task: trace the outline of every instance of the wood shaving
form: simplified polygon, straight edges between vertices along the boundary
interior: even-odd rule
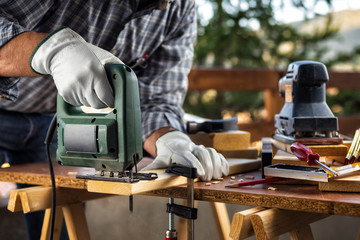
[[[235,180],[231,179],[228,181],[231,183],[235,182]]]
[[[272,190],[275,191],[277,189],[273,187],[268,187],[268,190]]]
[[[252,179],[250,180],[255,179],[255,177],[251,175],[247,175],[246,174],[245,179]]]
[[[231,179],[234,180],[235,180],[235,176],[231,176]]]
[[[219,181],[216,181],[212,182],[212,184],[219,184],[221,182]]]
[[[244,182],[244,179],[239,179],[238,182]]]
[[[210,183],[205,183],[205,186],[210,186],[212,184]]]

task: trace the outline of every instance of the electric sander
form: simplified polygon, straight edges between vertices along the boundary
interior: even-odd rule
[[[114,108],[104,113],[86,113],[79,107],[73,106],[64,101],[61,96],[57,96],[57,126],[58,138],[57,161],[62,165],[77,166],[95,168],[96,172],[95,175],[78,176],[76,177],[83,178],[128,182],[133,182],[142,179],[152,179],[158,176],[137,173],[133,173],[132,168],[143,158],[142,145],[142,133],[140,103],[137,77],[130,67],[122,64],[105,64],[106,73],[114,91]]]
[[[275,123],[276,131],[272,138],[287,143],[300,142],[304,144],[341,144],[342,140],[338,132],[338,119],[333,114],[326,102],[326,84],[329,80],[328,71],[323,63],[311,61],[299,61],[289,64],[286,75],[279,80],[279,87],[280,95],[285,98],[285,103],[280,113],[275,115]]]

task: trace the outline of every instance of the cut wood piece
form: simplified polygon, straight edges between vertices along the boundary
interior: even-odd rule
[[[262,211],[263,211],[267,208],[259,207],[255,207],[239,212],[235,213],[233,216],[231,224],[230,232],[229,236],[234,240],[239,240],[247,238],[254,235],[254,231],[251,223],[250,216],[255,213]]]
[[[279,163],[284,164],[295,165],[308,166],[306,161],[302,161],[300,160],[294,155],[287,152],[281,151],[283,150],[278,150],[274,156],[272,162],[272,164],[277,164]]]
[[[220,153],[226,158],[241,158],[256,159],[258,156],[258,151],[256,148],[250,147],[249,148],[240,150],[235,150],[217,151]]]
[[[274,208],[267,210],[252,214],[250,217],[255,234],[258,239],[271,239],[276,238],[282,234],[288,232],[295,231],[304,226],[327,217],[329,215],[316,213],[285,210]]]
[[[88,227],[84,210],[83,205],[82,203],[75,203],[77,204],[68,205],[63,207],[63,213],[68,233],[69,237],[69,239],[74,240],[90,240],[90,236]]]
[[[165,169],[160,169],[156,170],[144,171],[147,172],[158,173],[158,178],[153,180],[142,180],[138,182],[132,183],[112,182],[108,181],[88,180],[87,184],[87,188],[89,192],[96,192],[113,194],[124,195],[133,195],[143,193],[149,191],[155,190],[172,187],[188,183],[187,182],[187,178],[185,177],[174,175],[176,174],[165,173]]]
[[[203,145],[207,147],[211,147],[218,151],[222,151],[239,150],[248,149],[250,146],[250,133],[246,131],[230,131],[232,132],[211,133],[207,133],[201,132],[194,134],[189,135],[194,143],[199,145]]]
[[[334,157],[338,156],[346,158],[345,157],[346,155],[348,150],[348,146],[345,144],[335,144],[333,145],[305,145],[308,147],[312,150],[313,153],[317,153],[321,156],[325,157],[334,156]],[[273,139],[272,138],[273,151],[274,155],[278,149],[288,153],[292,154],[291,149],[291,144],[284,143],[280,141]]]
[[[261,167],[261,160],[259,159],[249,159],[233,158],[229,158],[228,160],[227,158],[229,165],[229,175],[240,173],[257,170],[258,169]]]
[[[21,203],[22,209],[24,213],[33,212],[48,209],[46,208],[51,208],[51,204],[52,188],[47,186],[39,186],[35,187],[32,187],[16,190],[18,193]],[[79,189],[57,188],[56,193],[56,205],[61,206],[70,204],[79,203],[90,200],[110,196],[106,194],[91,193],[85,190]]]
[[[360,172],[358,171],[356,172],[350,173],[346,175],[334,178],[330,178],[328,182],[319,182],[319,188],[321,191],[325,191],[346,192],[360,192]]]
[[[213,214],[217,229],[218,230],[219,240],[230,240],[229,233],[230,235],[230,222],[227,209],[225,203],[215,202],[210,202],[210,204]]]
[[[63,212],[61,207],[56,207],[55,217],[53,237],[54,240],[60,239],[61,232],[63,220]],[[44,217],[44,219],[41,233],[41,237],[40,240],[45,240],[49,239],[50,228],[51,210],[52,209],[46,209]]]

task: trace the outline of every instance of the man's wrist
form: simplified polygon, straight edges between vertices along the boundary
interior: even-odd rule
[[[18,76],[39,76],[32,71],[29,65],[29,60],[31,55],[35,48],[42,39],[46,37],[47,33],[25,32],[15,37],[2,47],[0,49],[0,76],[5,76],[9,77]]]
[[[157,139],[168,132],[176,130],[175,128],[171,127],[164,127],[156,130],[146,139],[143,145],[144,149],[150,154],[153,156],[156,156],[156,146],[155,146]]]

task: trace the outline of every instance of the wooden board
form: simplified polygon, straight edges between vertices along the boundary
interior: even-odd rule
[[[261,160],[259,159],[249,159],[232,158],[228,159],[227,159],[229,163],[229,175],[252,171],[259,169],[261,166]]]
[[[194,143],[198,145],[203,145],[207,147],[211,147],[218,151],[238,150],[242,150],[250,148],[250,133],[245,131],[230,131],[232,132],[211,133],[207,133],[201,132],[194,134],[190,134],[189,136]]]
[[[150,170],[146,172],[154,172],[158,174],[158,178],[154,180],[143,180],[139,182],[133,183],[111,182],[107,181],[87,180],[87,190],[90,192],[106,193],[110,194],[127,195],[127,196],[132,195],[139,194],[150,191],[172,187],[188,183],[187,182],[187,178],[179,176],[173,174],[165,173],[165,169],[160,169],[156,170]],[[261,164],[260,159],[227,159],[229,163],[229,175],[239,173],[255,170],[260,168]]]
[[[235,150],[217,151],[220,153],[226,158],[242,158],[251,159],[255,159],[257,158],[259,154],[257,149],[253,147],[248,147],[250,148],[239,150]]]
[[[164,172],[164,168],[160,170],[151,170],[147,172],[153,172],[158,174],[158,178],[154,180],[143,180],[135,183],[131,183],[113,182],[107,181],[87,180],[87,190],[90,192],[108,193],[111,194],[128,195],[126,196],[138,194],[149,191],[171,187],[179,185],[186,184],[187,182],[187,178]]]
[[[321,191],[325,191],[346,192],[360,192],[360,172],[355,172],[340,177],[329,179],[329,182],[323,182],[319,183],[319,188]]]
[[[307,166],[307,163],[304,161],[299,160],[297,157],[292,154],[285,152],[281,150],[278,150],[274,157],[273,156],[272,164],[276,164],[280,163],[283,164],[296,165]]]
[[[307,145],[312,151],[313,153],[317,153],[322,157],[327,159],[325,160],[335,160],[340,163],[343,163],[348,150],[348,145],[346,144],[340,144],[336,145]],[[291,144],[288,144],[272,139],[273,150],[273,154],[276,155],[278,149],[279,150],[292,154],[290,147],[291,147]]]

